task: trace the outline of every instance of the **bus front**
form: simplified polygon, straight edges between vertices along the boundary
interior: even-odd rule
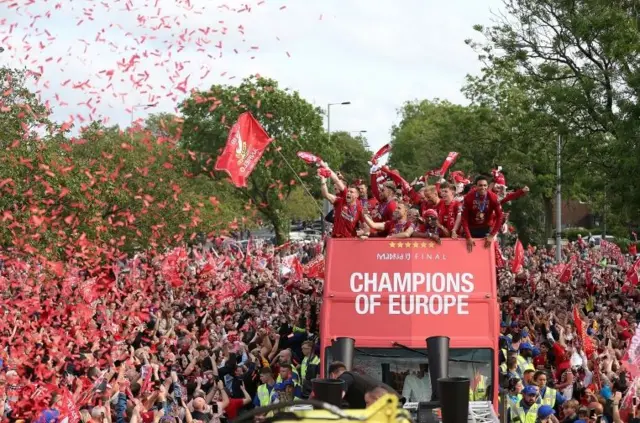
[[[490,401],[497,405],[497,363],[499,326],[494,249],[477,246],[469,253],[463,240],[442,240],[442,244],[412,239],[386,239],[365,240],[349,239],[332,239],[328,241],[321,322],[321,356],[324,369],[337,358],[331,354],[331,342],[337,338],[346,337],[355,339],[353,370],[367,374],[391,386],[411,402],[430,401],[431,387],[425,338],[433,336],[446,336],[450,338],[449,364],[449,376],[468,377],[471,381],[470,400],[475,401]]]

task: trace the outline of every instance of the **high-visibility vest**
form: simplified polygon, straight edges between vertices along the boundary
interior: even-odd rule
[[[267,385],[268,384],[263,384],[258,387],[257,391],[258,399],[260,403],[260,406],[263,407],[270,405],[272,401],[272,392]]]
[[[319,365],[320,361],[319,357],[315,356],[313,356],[310,362],[307,356],[303,358],[300,368],[300,374],[301,382],[302,384],[305,379],[307,370],[309,365]]]
[[[301,381],[300,376],[298,372],[295,367],[292,367],[292,371],[297,377],[297,381],[295,377],[293,380],[295,385],[299,385]],[[278,377],[276,380],[277,383],[282,383],[283,381],[281,375],[278,375]]]
[[[518,368],[521,374],[525,375],[524,374],[525,371],[531,369],[531,370],[535,370],[533,364],[528,362],[528,360],[523,357],[519,355],[517,355]]]
[[[482,401],[486,399],[486,380],[487,378],[482,374],[478,383],[475,389],[470,388],[469,393],[469,401]]]
[[[522,399],[522,395],[520,394],[518,394],[514,396],[512,395],[508,395],[507,398],[507,406],[510,407],[514,407],[518,405]]]
[[[543,395],[539,398],[538,403],[541,405],[547,405],[552,407],[553,408],[555,406],[556,398],[557,391],[553,388],[545,387],[544,395]]]
[[[510,417],[511,423],[537,423],[537,413],[540,405],[535,403],[530,407],[528,411],[525,411],[521,404],[521,401],[515,405],[510,407]]]
[[[505,362],[500,365],[500,372],[504,374],[506,374],[508,369],[507,366],[506,362]]]

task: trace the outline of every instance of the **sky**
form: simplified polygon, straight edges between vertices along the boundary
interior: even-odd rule
[[[26,68],[41,75],[32,86],[50,106],[57,121],[72,123],[77,127],[99,117],[109,124],[129,125],[132,118],[143,119],[148,113],[173,112],[177,103],[192,89],[205,89],[214,84],[237,84],[243,77],[256,74],[276,79],[281,86],[296,90],[311,103],[324,109],[328,103],[350,101],[351,105],[331,107],[331,131],[367,131],[365,135],[373,150],[390,141],[390,129],[398,120],[398,110],[407,100],[440,98],[459,103],[466,102],[460,91],[466,75],[479,73],[480,67],[476,54],[463,41],[468,38],[480,39],[472,25],[490,23],[492,15],[500,9],[501,0],[400,0],[395,2],[382,0],[253,0],[248,2],[207,0],[0,0],[0,7],[5,9],[0,18],[0,65]]]

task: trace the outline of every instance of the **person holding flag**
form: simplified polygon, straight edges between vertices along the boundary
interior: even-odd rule
[[[332,237],[337,238],[352,238],[356,237],[359,224],[364,221],[364,216],[362,207],[359,201],[359,193],[357,188],[353,187],[346,189],[343,182],[336,173],[327,167],[323,167],[318,173],[321,183],[321,192],[323,197],[333,205],[334,209],[334,217]],[[327,186],[327,172],[336,189],[336,192],[342,192],[346,190],[346,194],[343,196],[329,193]]]

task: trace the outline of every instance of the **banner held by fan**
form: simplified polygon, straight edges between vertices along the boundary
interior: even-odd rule
[[[247,179],[252,172],[259,161],[268,145],[272,140],[260,124],[249,111],[239,115],[238,121],[231,128],[224,151],[218,158],[215,165],[215,170],[227,172],[233,184],[238,188],[247,186]]]

